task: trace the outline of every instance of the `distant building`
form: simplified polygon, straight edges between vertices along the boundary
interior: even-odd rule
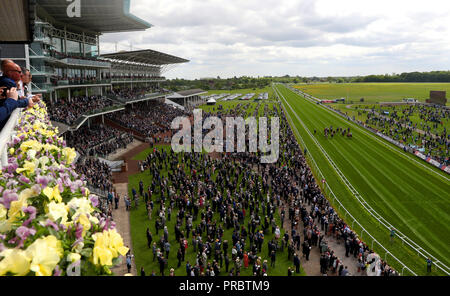
[[[430,91],[430,99],[426,100],[427,103],[432,104],[438,105],[445,106],[447,102],[446,95],[446,91]]]
[[[416,99],[412,98],[407,98],[403,99],[403,102],[408,103],[416,103],[420,102]]]

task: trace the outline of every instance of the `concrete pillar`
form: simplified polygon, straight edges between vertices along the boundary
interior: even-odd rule
[[[88,118],[88,127],[90,130],[90,118]]]
[[[71,102],[71,88],[68,88],[68,98],[70,104]]]
[[[57,104],[58,100],[57,91],[55,88],[55,101]]]
[[[104,114],[102,114],[102,124],[104,124]]]
[[[88,95],[88,87],[86,87],[86,98]]]

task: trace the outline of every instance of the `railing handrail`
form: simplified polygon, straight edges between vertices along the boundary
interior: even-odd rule
[[[13,136],[15,136],[15,130],[14,130],[17,124],[21,114],[21,108],[18,108],[13,111],[4,127],[3,128],[0,133],[0,156],[1,154],[0,169],[1,169],[6,165],[8,164],[8,154],[7,147],[8,143],[12,140]]]

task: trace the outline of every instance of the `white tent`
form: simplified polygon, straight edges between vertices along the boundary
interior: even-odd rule
[[[207,105],[215,105],[216,104],[216,100],[212,98],[211,99],[207,101]]]

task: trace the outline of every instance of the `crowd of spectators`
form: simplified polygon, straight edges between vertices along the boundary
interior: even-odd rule
[[[132,188],[133,200],[138,208],[138,200],[142,198],[147,209],[149,219],[154,223],[156,232],[152,234],[147,228],[147,246],[153,254],[153,261],[157,260],[160,274],[164,275],[172,248],[177,249],[178,272],[187,252],[195,252],[195,262],[185,261],[186,276],[227,274],[240,275],[243,270],[249,268],[255,276],[272,275],[278,256],[286,256],[293,264],[296,273],[300,272],[300,256],[309,261],[310,250],[317,247],[321,255],[317,267],[322,274],[348,276],[349,269],[328,245],[327,240],[332,237],[346,245],[346,256],[354,256],[353,263],[362,272],[371,266],[367,259],[372,252],[337,214],[323,195],[283,114],[276,106],[274,112],[265,107],[265,117],[278,116],[282,117],[280,149],[282,157],[276,164],[261,164],[259,156],[253,153],[240,153],[224,154],[217,158],[201,153],[184,154],[180,157],[171,151],[153,151],[140,165],[150,173],[151,179],[145,183],[150,185],[145,189],[141,179],[138,190]],[[381,261],[379,275],[397,275],[396,271]],[[173,216],[176,221],[174,232],[168,232],[167,223]],[[230,240],[224,236],[224,232],[231,229],[233,233]],[[169,242],[174,236],[179,245],[171,246]],[[277,223],[276,214],[281,215],[281,223]],[[289,266],[288,274],[292,276],[294,269]],[[163,175],[163,171],[168,171],[168,176]],[[176,272],[174,265],[170,273]],[[283,236],[280,229],[285,229]]]
[[[109,166],[102,162],[97,159],[84,157],[80,157],[76,164],[76,172],[81,175],[84,175],[85,179],[83,180],[87,181],[88,185],[99,189],[106,192],[113,190],[112,176],[112,172]]]
[[[124,148],[133,141],[133,135],[116,129],[112,127],[100,124],[97,125],[85,126],[72,133],[67,131],[66,135],[66,141],[69,147],[74,147],[81,155],[88,156],[105,156],[121,148]]]
[[[142,98],[147,94],[158,93],[162,93],[163,91],[164,90],[155,85],[151,86],[145,87],[136,87],[130,88],[126,87],[116,88],[112,90],[109,94],[111,94],[118,97],[128,101],[135,100],[141,98]]]
[[[66,124],[70,126],[79,118],[84,114],[93,112],[98,111],[111,106],[114,104],[113,101],[105,97],[97,96],[81,96],[77,97],[72,97],[70,103],[67,98],[58,98],[58,102],[48,103],[47,106],[48,112],[51,120],[59,122]]]
[[[382,109],[378,110],[374,108],[367,113],[367,117],[365,124],[380,130],[383,134],[407,145],[414,149],[424,152],[427,157],[431,157],[440,163],[445,165],[449,165],[450,147],[450,137],[445,126],[448,122],[450,112],[447,108],[418,105],[412,105],[399,110],[395,109],[390,109],[384,113]]]
[[[106,117],[122,126],[135,131],[139,133],[146,138],[153,138],[157,135],[171,130],[171,123],[176,117],[189,115],[180,109],[174,107],[157,101],[150,101],[147,103],[145,102],[131,109],[113,113],[107,115]]]

